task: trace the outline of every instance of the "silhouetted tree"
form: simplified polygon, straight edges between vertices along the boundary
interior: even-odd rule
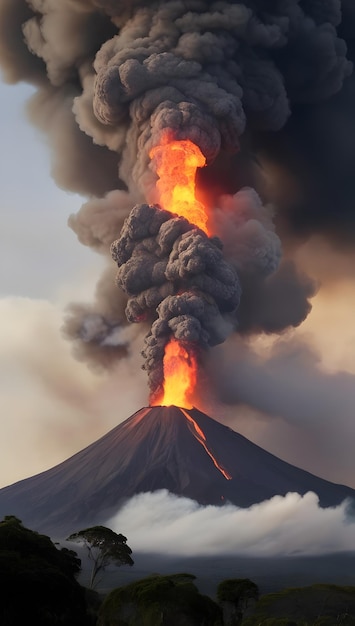
[[[0,620],[1,626],[16,626],[20,624],[34,623],[38,626],[52,626],[57,623],[63,626],[86,626],[90,624],[86,613],[85,591],[76,580],[75,575],[80,569],[80,561],[74,551],[57,549],[49,537],[27,529],[16,516],[6,516],[0,523],[0,573],[1,587]]]
[[[94,526],[77,532],[70,535],[66,540],[69,541],[83,542],[87,550],[89,558],[93,563],[90,581],[90,587],[93,588],[97,577],[99,573],[104,571],[107,565],[112,563],[118,566],[125,565],[133,566],[134,562],[131,557],[132,551],[126,542],[127,538],[121,534],[118,534],[106,527],[102,526]]]
[[[49,537],[38,533],[23,526],[22,521],[13,515],[7,515],[0,523],[0,550],[7,550],[15,551],[23,558],[31,557],[42,558],[65,572],[69,575],[77,574],[81,568],[81,560],[74,551],[63,548],[57,549]]]

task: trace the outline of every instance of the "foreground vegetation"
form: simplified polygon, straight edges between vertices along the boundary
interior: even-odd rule
[[[348,587],[326,584],[319,584],[307,587],[286,589],[278,593],[267,594],[261,597],[255,608],[252,616],[242,621],[243,626],[292,626],[333,626],[337,625],[348,626],[355,626],[355,587]]]
[[[1,585],[0,606],[0,626],[16,626],[33,622],[37,626],[262,626],[355,626],[355,588],[324,584],[294,589],[289,589],[259,597],[258,585],[248,579],[227,579],[218,585],[214,599],[200,593],[194,582],[195,578],[192,574],[176,574],[165,576],[156,574],[115,589],[104,596],[79,584],[77,578],[81,568],[80,560],[74,551],[54,545],[50,538],[25,528],[20,520],[13,516],[7,516],[0,524],[0,573]],[[100,548],[94,559],[94,566],[102,569],[110,559],[117,565],[125,563],[132,565],[131,550],[126,544],[126,538],[102,527],[95,527],[74,533],[73,538],[84,533],[88,548]]]
[[[85,589],[77,582],[76,576],[80,571],[80,561],[74,551],[62,549],[58,550],[48,537],[34,532],[24,527],[16,517],[8,516],[0,524],[0,572],[1,586],[0,625],[5,626],[18,626],[22,624],[33,623],[39,626],[62,624],[68,626],[90,626],[96,622],[89,619],[86,603]]]
[[[154,575],[114,590],[106,597],[100,609],[98,617],[98,626],[113,626],[117,624],[124,626],[137,625],[157,626],[161,624],[172,626],[189,625],[193,626],[204,625],[223,626],[222,615],[220,608],[211,598],[201,595],[193,583],[194,576],[187,574],[176,574],[169,576]]]

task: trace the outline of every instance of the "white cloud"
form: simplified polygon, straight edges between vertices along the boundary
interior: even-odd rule
[[[317,495],[311,492],[301,496],[296,493],[289,493],[285,497],[277,496],[244,510],[229,504],[222,507],[212,506],[202,506],[191,500],[175,496],[164,490],[151,493],[140,494],[132,498],[117,515],[106,522],[107,526],[128,536],[132,550],[141,553],[158,553],[183,556],[224,555],[265,556],[309,555],[347,551],[355,548],[355,523],[350,523],[346,513],[346,503],[334,508],[320,509]]]

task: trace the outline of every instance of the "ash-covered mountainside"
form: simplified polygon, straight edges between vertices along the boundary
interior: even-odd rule
[[[355,491],[348,487],[331,483],[285,462],[272,455],[234,431],[195,409],[187,410],[179,407],[144,407],[98,440],[62,463],[46,471],[0,490],[0,516],[15,514],[28,526],[35,530],[60,537],[81,527],[105,522],[129,498],[137,493],[166,489],[175,494],[191,498],[202,504],[222,505],[227,502],[246,507],[274,496],[294,492],[303,494],[311,490],[318,494],[322,506],[333,506],[348,498],[355,498]]]

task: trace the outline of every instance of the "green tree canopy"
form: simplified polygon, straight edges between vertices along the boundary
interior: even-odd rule
[[[221,610],[215,602],[207,596],[200,594],[193,581],[196,577],[190,574],[180,573],[171,575],[153,575],[116,589],[107,595],[99,611],[97,626],[135,626],[139,625],[150,626],[209,626],[222,626],[222,617]]]
[[[103,526],[94,526],[71,534],[67,539],[67,541],[83,542],[87,550],[89,558],[93,563],[90,582],[90,586],[93,587],[97,581],[97,577],[99,573],[104,571],[107,566],[112,563],[117,566],[126,565],[132,566],[134,562],[131,556],[132,552],[131,548],[127,544],[127,539],[124,535],[115,533],[113,530]]]
[[[227,626],[233,626],[241,623],[246,610],[259,599],[259,590],[256,584],[249,579],[227,579],[218,584],[217,591],[217,600],[222,607],[224,623]]]
[[[277,624],[281,626],[289,626],[293,625],[302,626],[309,624],[313,626],[333,626],[337,624],[344,626],[355,626],[355,586],[345,586],[323,583],[297,588],[288,588],[281,591],[263,595],[257,603],[252,615],[243,620],[243,626],[272,626]]]
[[[247,604],[251,600],[257,600],[259,597],[259,590],[257,585],[249,579],[227,579],[218,584],[217,591],[217,600],[220,602],[228,601],[238,605],[243,604]]]
[[[0,523],[0,572],[1,588],[0,621],[1,626],[13,626],[19,624],[33,623],[37,626],[52,626],[57,623],[66,626],[87,626],[89,622],[85,602],[85,592],[74,576],[80,569],[80,562],[74,551],[57,549],[49,537],[25,528],[20,520],[14,516],[6,516]]]
[[[4,517],[0,524],[0,551],[11,551],[15,552],[23,559],[27,559],[33,557],[37,559],[41,559],[57,567],[68,575],[77,574],[81,568],[81,562],[76,553],[66,548],[56,549],[50,537],[38,533],[23,526],[22,521],[12,514]]]

